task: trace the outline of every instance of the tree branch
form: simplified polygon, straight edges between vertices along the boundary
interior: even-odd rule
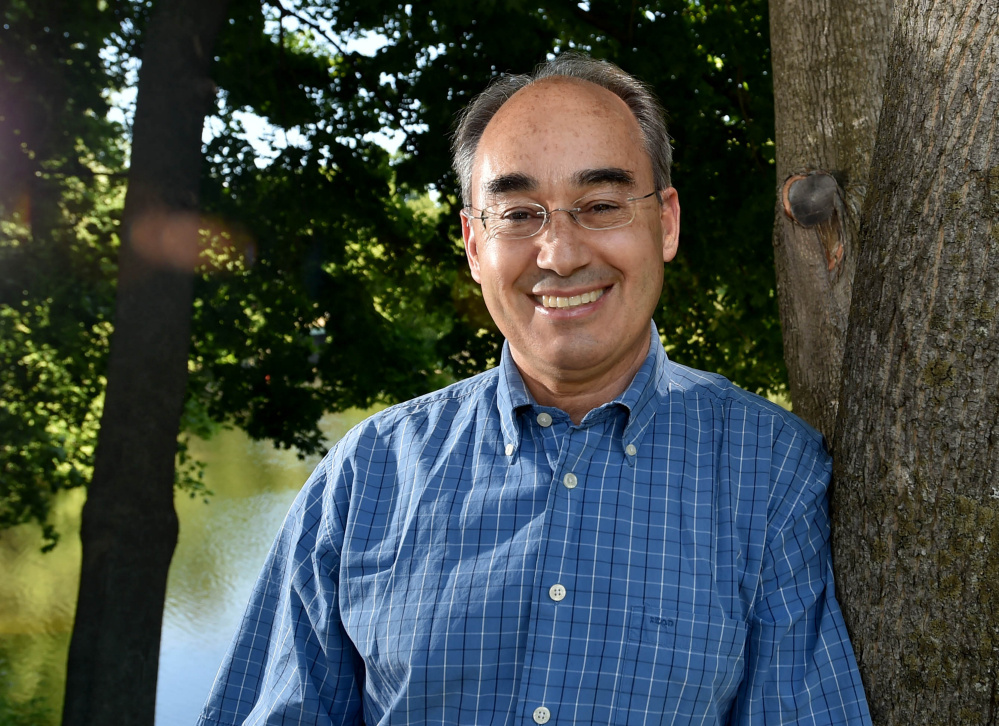
[[[346,57],[348,52],[335,38],[327,33],[318,23],[295,12],[287,8],[281,0],[266,0],[262,3],[267,6],[268,2],[278,9],[282,17],[291,17],[318,33],[340,53]]]

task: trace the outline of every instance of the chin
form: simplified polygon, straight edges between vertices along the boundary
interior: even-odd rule
[[[569,351],[562,347],[547,352],[547,354],[538,356],[537,360],[551,371],[554,377],[558,378],[563,377],[571,378],[575,372],[581,372],[593,369],[600,361],[599,351],[593,349],[589,346],[582,348],[573,346]]]

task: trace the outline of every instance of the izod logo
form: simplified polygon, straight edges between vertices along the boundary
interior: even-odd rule
[[[649,622],[654,625],[655,625],[661,629],[671,629],[674,627],[675,623],[674,619],[656,616],[649,616]]]

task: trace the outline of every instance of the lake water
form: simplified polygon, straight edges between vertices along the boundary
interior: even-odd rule
[[[208,442],[192,441],[191,453],[208,464],[205,475],[207,487],[215,492],[208,504],[179,495],[176,502],[180,523],[179,541],[170,569],[162,635],[155,726],[192,726],[204,701],[271,542],[295,496],[320,457],[300,461],[294,452],[277,450],[268,442],[253,442],[239,431],[223,431]],[[54,552],[41,554],[41,535],[36,527],[18,527],[0,534],[0,688],[0,726],[58,726],[60,719],[67,655],[79,578],[79,514],[84,498],[83,491],[73,491],[58,499],[54,519],[62,537]],[[335,441],[370,412],[353,411],[324,418],[323,429],[329,441]]]

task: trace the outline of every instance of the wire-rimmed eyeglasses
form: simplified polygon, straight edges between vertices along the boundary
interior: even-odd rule
[[[612,230],[629,225],[636,217],[636,203],[659,193],[655,190],[641,197],[626,197],[622,194],[604,193],[587,196],[575,201],[570,208],[558,208],[550,210],[540,204],[528,202],[501,203],[479,210],[470,207],[465,210],[465,217],[481,220],[489,235],[495,238],[520,239],[537,235],[550,220],[553,214],[560,211],[568,214],[576,224],[585,229],[596,231]],[[479,211],[479,215],[469,214],[473,211]]]

